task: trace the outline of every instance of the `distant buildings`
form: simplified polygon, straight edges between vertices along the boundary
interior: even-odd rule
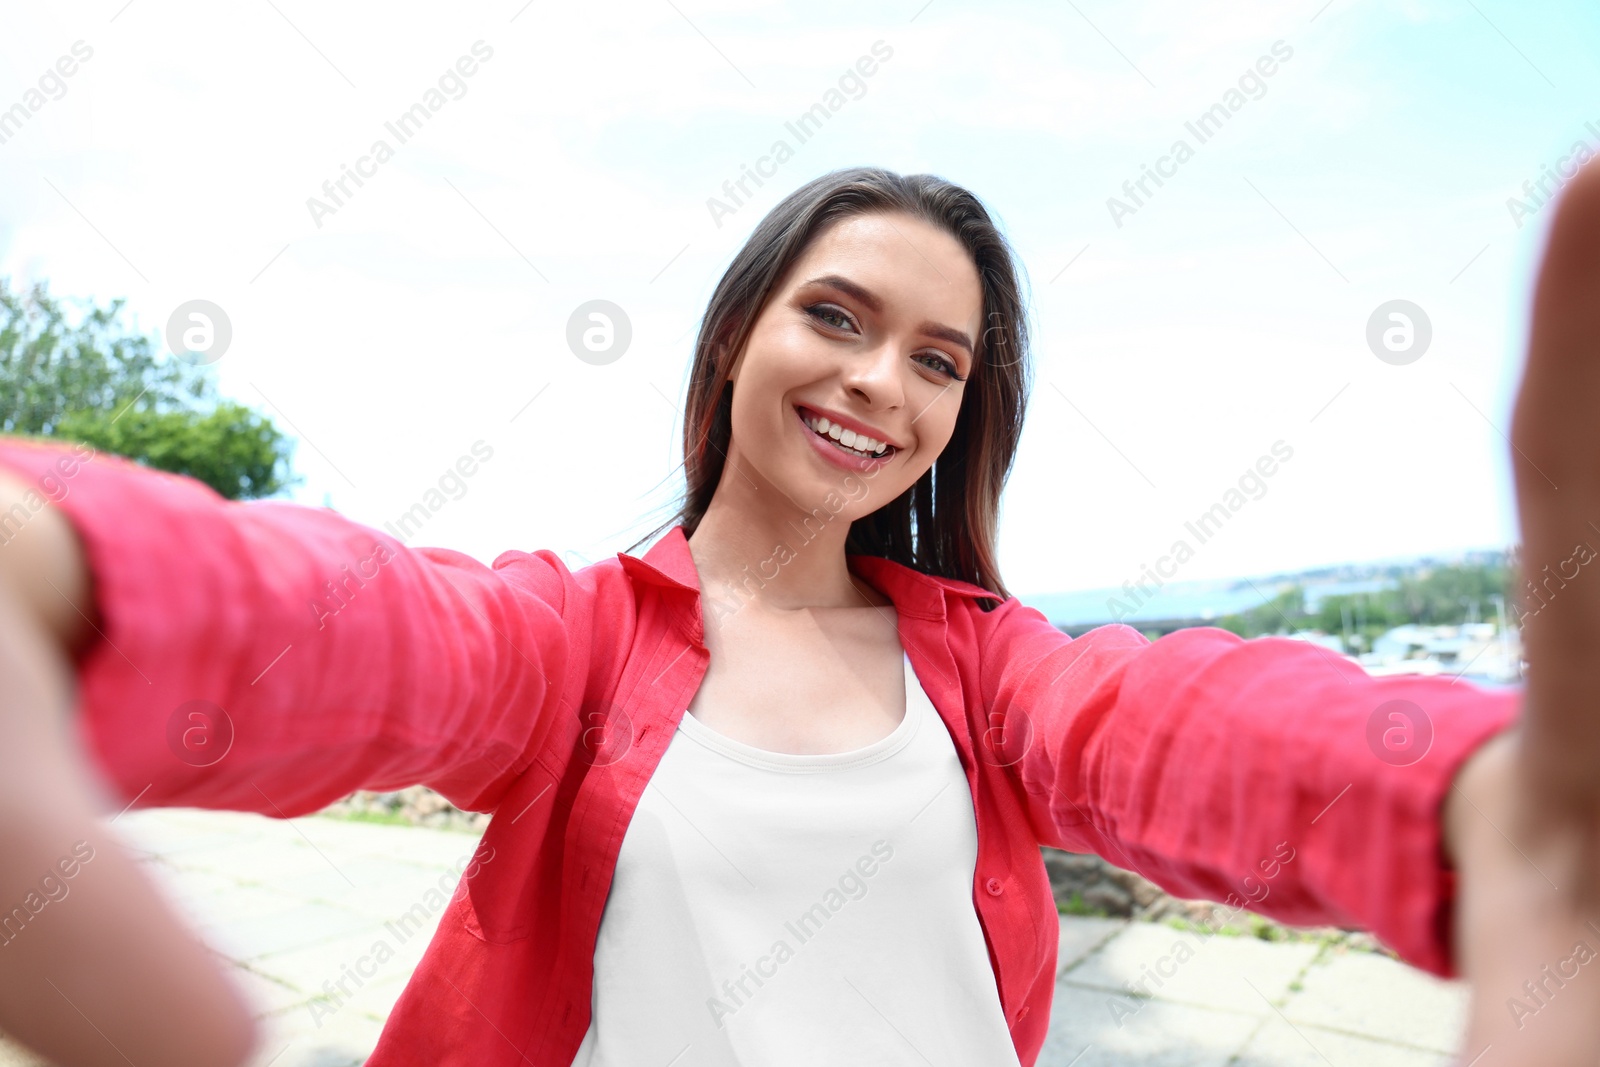
[[[1409,674],[1461,676],[1481,684],[1508,685],[1523,681],[1520,631],[1485,622],[1430,626],[1407,624],[1390,629],[1374,641],[1372,651],[1353,656],[1368,674],[1378,676]],[[1289,637],[1309,641],[1348,656],[1341,636],[1302,630]]]
[[[1497,684],[1517,684],[1523,679],[1523,656],[1520,630],[1491,623],[1465,623],[1456,625],[1425,626],[1407,625],[1394,628],[1375,641],[1372,652],[1360,657],[1363,667],[1371,674],[1445,673]]]

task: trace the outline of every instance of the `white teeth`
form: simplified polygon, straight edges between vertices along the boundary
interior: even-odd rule
[[[876,457],[886,452],[888,446],[884,443],[872,438],[844,428],[823,417],[805,419],[806,423],[815,433],[829,437],[850,451],[865,457]]]

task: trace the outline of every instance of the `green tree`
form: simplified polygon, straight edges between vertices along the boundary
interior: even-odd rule
[[[158,356],[151,339],[123,325],[121,298],[102,308],[87,301],[75,316],[41,284],[27,291],[14,290],[0,277],[0,432],[77,440],[151,467],[196,478],[231,500],[271,496],[299,482],[289,470],[292,443],[265,416],[218,396],[209,369]]]
[[[1276,594],[1269,602],[1240,613],[1223,616],[1208,625],[1228,630],[1246,638],[1291,631],[1300,627],[1304,620],[1304,593],[1301,585],[1294,585]]]
[[[1432,567],[1418,572],[1395,574],[1396,588],[1361,594],[1331,596],[1322,600],[1311,624],[1332,634],[1341,632],[1346,611],[1353,625],[1360,622],[1363,636],[1369,639],[1395,626],[1406,624],[1433,625],[1456,624],[1467,621],[1475,604],[1478,621],[1494,621],[1495,615],[1494,598],[1508,596],[1514,574],[1506,564],[1462,564]]]

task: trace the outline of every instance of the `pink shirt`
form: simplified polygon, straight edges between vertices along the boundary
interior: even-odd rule
[[[413,548],[328,510],[278,502],[228,503],[197,482],[146,470],[109,455],[80,460],[71,446],[0,439],[0,462],[33,482],[39,493],[0,519],[4,535],[55,499],[85,542],[103,634],[78,665],[83,742],[125,801],[303,815],[351,792],[427,783],[462,807],[497,815],[368,1065],[569,1065],[588,1027],[597,929],[628,820],[708,667],[697,573],[681,527],[673,529],[639,559],[622,554],[572,573],[552,551],[506,551],[489,567],[450,549]],[[1515,719],[1523,694],[1434,677],[1370,678],[1355,664],[1309,643],[1195,627],[1152,641],[1117,623],[1072,640],[1015,598],[983,611],[987,591],[876,558],[851,556],[851,568],[895,603],[902,647],[958,751],[976,815],[978,853],[971,895],[1019,1062],[1032,1067],[1046,1033],[1056,971],[1057,915],[1038,845],[1099,853],[1181,897],[1231,901],[1286,922],[1368,928],[1409,962],[1438,975],[1454,974],[1450,929],[1455,884],[1441,852],[1441,804],[1463,759]],[[1422,727],[1404,759],[1384,747],[1399,709]]]

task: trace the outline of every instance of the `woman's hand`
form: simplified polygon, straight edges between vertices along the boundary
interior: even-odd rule
[[[1600,166],[1590,164],[1567,186],[1550,233],[1536,289],[1528,357],[1512,421],[1513,464],[1523,540],[1522,574],[1541,590],[1524,604],[1523,639],[1528,669],[1522,718],[1517,729],[1489,743],[1463,767],[1446,809],[1446,836],[1460,872],[1456,941],[1461,970],[1472,983],[1472,1010],[1460,1062],[1479,1066],[1559,1067],[1600,1063],[1600,565],[1590,565],[1600,554]]]
[[[1534,791],[1525,785],[1525,727],[1504,733],[1484,746],[1462,769],[1446,808],[1447,834],[1459,873],[1456,937],[1459,968],[1472,985],[1472,1007],[1458,1062],[1476,1067],[1562,1067],[1600,1063],[1600,912],[1582,906],[1575,893],[1577,860],[1592,824],[1553,818],[1548,808],[1541,816]]]
[[[0,532],[0,754],[0,1029],[66,1067],[135,1063],[226,1067],[243,1062],[256,1038],[250,1011],[214,956],[186,930],[98,817],[105,799],[74,738],[72,652],[93,635],[89,578],[74,531],[58,507],[13,509],[30,487],[0,469],[0,517],[23,516]]]

